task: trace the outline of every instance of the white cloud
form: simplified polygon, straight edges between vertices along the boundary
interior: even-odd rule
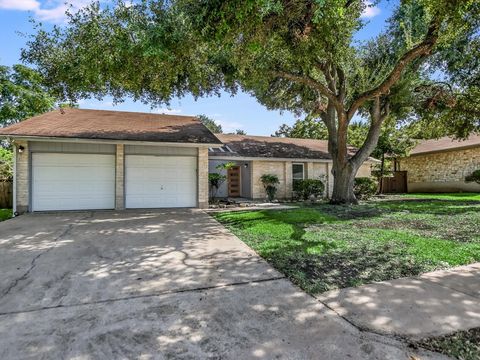
[[[370,1],[366,0],[365,3],[366,7],[363,12],[361,16],[363,18],[368,18],[366,19],[372,18],[380,14],[381,10],[378,6],[376,6]]]
[[[0,0],[0,9],[13,10],[19,10],[23,11],[34,10],[40,7],[40,3],[38,1],[34,0]]]
[[[172,115],[179,114],[182,112],[181,109],[177,109],[161,108],[156,108],[158,109],[154,109],[152,112],[160,114],[165,114]]]
[[[62,23],[66,21],[66,11],[70,9],[73,11],[77,10],[87,5],[93,1],[91,0],[80,0],[72,1],[71,5],[65,2],[65,0],[48,0],[43,2],[43,3],[37,0],[0,0],[0,9],[24,11],[29,11],[33,12],[34,16],[40,20],[55,23]]]

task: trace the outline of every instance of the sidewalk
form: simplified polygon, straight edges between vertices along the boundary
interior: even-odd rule
[[[328,292],[317,296],[319,300],[359,328],[382,334],[393,335],[415,339],[441,335],[480,326],[480,263],[447,270],[427,273],[417,277],[400,279],[371,284],[354,288],[347,288]]]

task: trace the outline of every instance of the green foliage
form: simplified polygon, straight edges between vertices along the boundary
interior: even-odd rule
[[[211,197],[211,200],[215,198],[219,188],[224,183],[227,178],[227,176],[219,173],[209,173],[208,176],[209,185]]]
[[[365,177],[357,177],[359,178],[355,178],[354,185],[354,191],[356,198],[362,200],[366,200],[370,198],[377,193],[377,188],[378,186],[376,181],[371,178]]]
[[[317,179],[305,179],[301,180],[293,180],[293,190],[297,196],[307,201],[311,196],[318,197],[322,196],[324,193],[325,187],[322,181]]]
[[[277,191],[277,189],[276,185],[280,184],[279,183],[279,180],[277,175],[271,174],[263,174],[260,179],[264,187],[267,194],[268,200],[271,201],[273,200]]]
[[[480,184],[480,169],[478,170],[473,171],[473,173],[465,177],[465,181],[468,182],[475,182],[479,184]]]
[[[247,135],[246,131],[245,131],[241,129],[236,129],[235,132],[236,135]]]
[[[475,202],[471,198],[458,197],[428,201],[424,198],[414,201],[409,194],[404,197],[397,196],[379,201],[369,201],[354,207],[323,205],[310,205],[291,210],[251,211],[215,214],[215,217],[289,279],[309,293],[316,294],[332,289],[359,285],[409,276],[415,276],[425,272],[467,264],[480,260],[480,199],[478,194]]]
[[[448,128],[465,134],[478,126],[478,115],[478,84],[459,74],[464,67],[471,68],[475,74],[478,67],[478,1],[424,0],[400,1],[396,6],[384,32],[370,41],[358,43],[354,36],[366,23],[361,16],[367,1],[322,0],[317,1],[259,0],[255,1],[176,0],[172,1],[142,1],[129,6],[118,4],[110,8],[94,3],[71,15],[68,25],[48,32],[39,27],[22,54],[23,59],[38,66],[48,85],[64,99],[111,96],[121,102],[127,95],[151,105],[169,103],[172,97],[218,95],[224,90],[234,95],[239,88],[252,95],[268,109],[287,110],[322,121],[328,129],[333,166],[340,169],[363,162],[375,147],[379,132],[375,130],[389,116],[397,122],[415,122],[430,115],[449,123]],[[372,132],[363,143],[346,131],[355,115],[361,115]],[[434,64],[445,64],[448,85],[457,92],[452,102],[448,93],[440,90],[435,78]],[[346,146],[347,142],[360,148],[359,156],[348,158]],[[338,171],[338,178],[355,175]]]
[[[11,149],[0,147],[0,180],[2,180],[6,179],[11,180],[13,177],[13,153]]]
[[[224,162],[226,163],[221,163],[216,166],[216,169],[219,170],[228,170],[237,165],[236,164],[235,162]]]
[[[219,133],[217,134],[223,133],[223,131],[221,125],[216,123],[214,120],[205,115],[198,115],[197,117],[209,130],[215,134]]]
[[[33,116],[52,110],[57,100],[43,84],[43,78],[37,71],[22,65],[17,64],[12,67],[0,66],[0,126],[6,126]]]
[[[12,218],[13,214],[12,209],[0,209],[0,222],[3,221],[7,220],[11,218]]]

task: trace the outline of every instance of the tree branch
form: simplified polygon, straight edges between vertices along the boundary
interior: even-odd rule
[[[364,143],[361,147],[349,161],[355,166],[359,167],[368,157],[375,148],[378,142],[379,137],[381,132],[381,127],[384,121],[390,113],[389,102],[387,98],[382,110],[380,97],[376,97],[373,105],[370,111],[372,122],[368,132],[367,137]]]
[[[318,91],[318,92],[326,97],[333,102],[336,108],[340,108],[344,106],[337,99],[335,94],[325,86],[311,77],[292,74],[287,72],[279,71],[275,71],[277,72],[273,72],[273,75],[279,77],[293,81],[307,86]]]
[[[412,62],[419,57],[428,55],[430,54],[438,39],[438,35],[440,24],[439,19],[433,19],[429,26],[427,33],[423,41],[405,53],[398,61],[394,68],[383,82],[376,87],[359,95],[353,102],[347,113],[347,118],[351,119],[359,108],[367,101],[375,97],[382,95],[387,94],[391,87],[399,80],[404,69]]]

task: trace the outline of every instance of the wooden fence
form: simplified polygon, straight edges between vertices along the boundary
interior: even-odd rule
[[[380,192],[384,194],[393,193],[407,193],[407,171],[395,171],[392,177],[386,177],[382,179],[381,190]]]
[[[13,204],[13,185],[12,181],[6,180],[0,180],[0,208],[12,208]]]

